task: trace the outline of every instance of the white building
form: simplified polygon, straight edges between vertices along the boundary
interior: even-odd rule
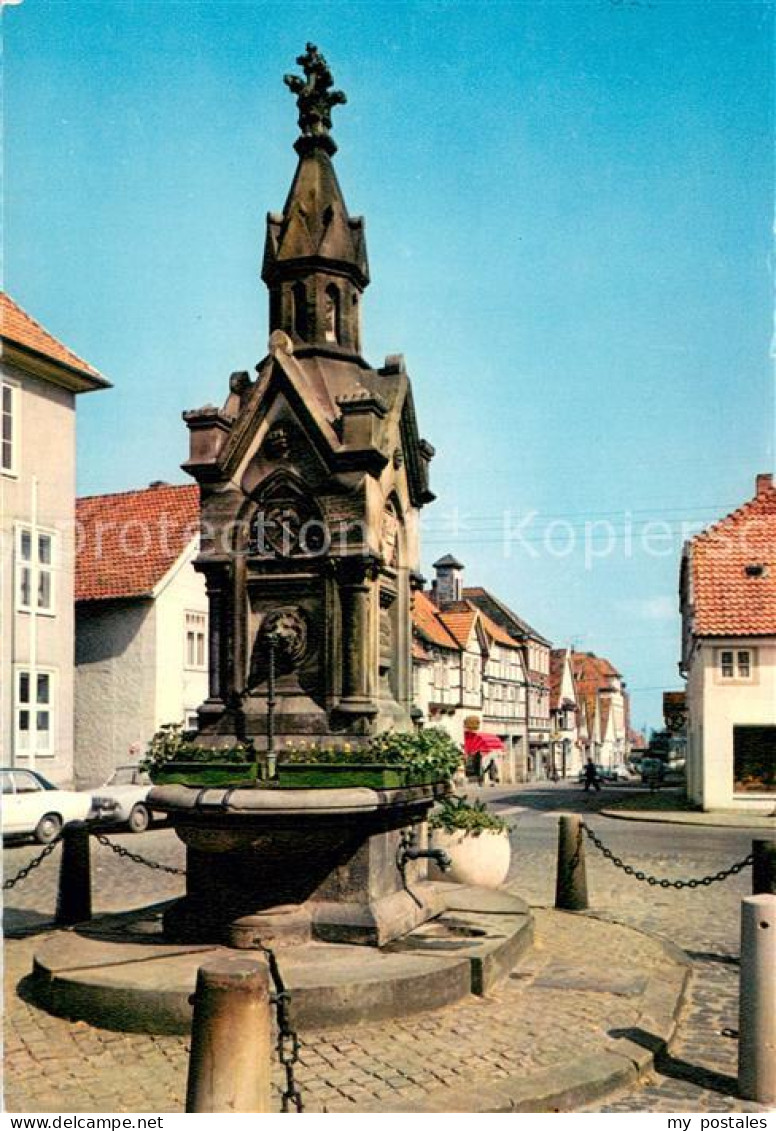
[[[2,517],[2,576],[0,588],[0,622],[2,626],[2,700],[0,712],[0,760],[3,764],[38,769],[58,785],[70,784],[73,777],[74,532],[76,445],[76,395],[109,387],[109,382],[40,325],[5,294],[0,294],[2,357],[0,468],[0,513]]]
[[[609,767],[626,762],[630,750],[629,729],[629,700],[623,676],[608,660],[591,652],[584,653],[569,651],[569,659],[574,679],[576,695],[582,714],[579,726],[585,757],[589,756],[597,763]]]
[[[583,716],[583,710],[578,696],[571,663],[569,649],[559,649],[551,651],[550,662],[550,701],[551,723],[550,744],[551,764],[560,778],[576,777],[586,759],[586,745],[587,733]]]
[[[199,487],[156,484],[144,490],[79,499],[77,509],[79,541],[76,593],[75,773],[79,786],[98,784],[120,763],[135,760],[157,729],[166,722],[195,726],[197,708],[208,697],[207,602],[203,577],[192,568],[199,541]]]
[[[686,677],[687,731],[687,788],[690,799],[707,810],[773,811],[776,804],[776,494],[771,475],[758,475],[753,499],[685,544],[680,575],[680,595],[682,619],[682,674]]]

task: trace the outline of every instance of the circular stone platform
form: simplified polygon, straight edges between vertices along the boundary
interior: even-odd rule
[[[292,994],[293,1021],[300,1029],[321,1028],[400,1017],[449,1004],[473,993],[481,995],[508,973],[533,940],[533,919],[525,902],[504,892],[438,883],[445,911],[402,938],[382,948],[316,942],[282,951],[279,957],[283,978]],[[167,943],[162,936],[162,917],[168,904],[160,904],[137,911],[104,916],[49,938],[36,950],[30,988],[37,1003],[55,1014],[116,1030],[155,1033],[189,1033],[197,967],[217,953],[235,954],[234,950],[207,945]]]

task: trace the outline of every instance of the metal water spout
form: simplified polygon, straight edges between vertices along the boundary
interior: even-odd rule
[[[417,847],[417,836],[414,828],[405,829],[401,832],[401,838],[396,857],[396,865],[401,877],[403,888],[418,906],[422,906],[421,902],[410,889],[407,882],[406,873],[407,863],[419,859],[433,859],[442,871],[448,870],[452,865],[452,859],[445,850],[428,848],[424,849]]]

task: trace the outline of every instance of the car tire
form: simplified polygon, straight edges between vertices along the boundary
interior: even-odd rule
[[[129,815],[128,822],[129,830],[134,833],[142,833],[147,829],[150,822],[150,814],[148,809],[142,802],[134,805]]]
[[[39,821],[34,832],[34,836],[36,841],[41,844],[50,844],[60,833],[63,826],[62,818],[58,815],[54,813],[47,813]]]

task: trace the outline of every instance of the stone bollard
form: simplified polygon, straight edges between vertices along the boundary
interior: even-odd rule
[[[753,841],[752,848],[754,858],[752,874],[752,895],[769,894],[776,895],[776,840],[757,839]]]
[[[60,865],[57,904],[55,920],[58,926],[66,926],[90,920],[92,916],[91,898],[90,849],[90,836],[89,827],[85,821],[72,821],[65,825],[63,831],[63,850]]]
[[[267,963],[261,959],[225,956],[213,959],[199,968],[195,993],[186,1103],[186,1113],[269,1113],[270,1108],[271,1038],[269,980]]]
[[[579,911],[588,909],[584,840],[581,818],[575,815],[561,815],[559,819],[555,907],[560,910]]]
[[[739,1053],[738,1074],[739,1092],[743,1098],[767,1104],[776,1103],[776,894],[761,894],[742,899],[741,926],[741,954],[739,1012]]]

